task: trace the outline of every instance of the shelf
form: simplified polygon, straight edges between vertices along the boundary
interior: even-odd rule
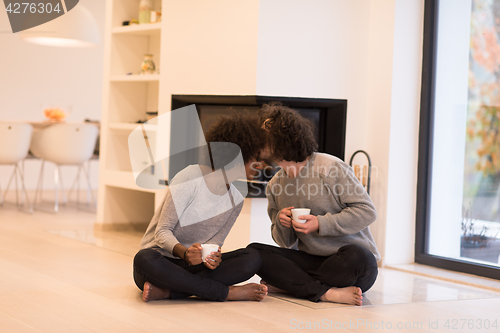
[[[157,118],[144,125],[135,121],[147,119],[147,111],[160,111],[160,76],[159,72],[162,56],[162,25],[167,22],[122,26],[122,22],[138,16],[139,0],[111,0],[107,2],[106,24],[104,72],[105,84],[103,88],[103,119],[101,127],[101,158],[99,184],[99,200],[97,210],[97,222],[105,224],[136,223],[150,222],[155,210],[161,204],[167,187],[149,183],[157,182],[155,168],[151,167],[151,153],[155,156],[157,136],[167,136],[160,132]],[[131,163],[129,139],[132,134],[135,139],[145,138],[141,130],[145,129],[150,149],[144,149],[142,143],[135,151],[132,145],[134,159]],[[141,75],[141,65],[146,54],[151,54],[156,67],[156,74]],[[141,181],[146,181],[143,186],[157,189],[146,189],[137,185],[133,174],[134,169],[141,169]],[[163,0],[154,0],[154,11],[162,8]]]
[[[103,181],[106,186],[111,186],[124,189],[140,191],[142,192],[157,193],[163,190],[146,189],[140,187],[136,185],[133,173],[130,171],[123,171],[105,170],[105,176],[103,177]]]
[[[144,128],[148,131],[156,131],[158,126],[159,125],[151,124],[130,123],[110,123],[109,126],[110,129],[116,130],[131,131],[135,130],[138,126],[143,125],[144,125]]]
[[[145,227],[149,223],[154,215],[155,209],[155,198],[158,194],[141,190],[130,189],[122,186],[109,185],[104,183],[103,190],[106,196],[102,197],[101,208],[103,216],[105,216],[107,220],[102,220],[102,222],[118,225],[131,225],[136,226],[142,223]]]
[[[161,22],[156,23],[146,24],[137,24],[126,26],[120,26],[111,28],[112,34],[117,34],[124,35],[122,34],[135,35],[143,35],[147,36],[161,34]]]
[[[155,82],[159,81],[161,75],[157,74],[150,74],[148,75],[112,75],[110,79],[111,82]]]

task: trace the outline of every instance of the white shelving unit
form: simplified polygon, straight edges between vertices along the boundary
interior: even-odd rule
[[[101,131],[101,155],[97,223],[105,227],[115,225],[148,223],[164,196],[165,190],[144,189],[136,185],[129,156],[128,143],[128,135],[141,124],[136,122],[146,120],[146,111],[157,111],[161,114],[169,110],[160,105],[161,74],[140,75],[140,68],[145,54],[152,54],[157,69],[157,73],[161,73],[161,38],[163,22],[148,24],[122,26],[122,22],[138,17],[139,0],[107,0],[106,17],[103,104]],[[156,125],[143,125],[148,134],[148,138],[152,149],[156,149]],[[145,151],[141,161],[145,168],[150,164],[149,153]],[[159,9],[162,0],[156,0],[155,6]]]

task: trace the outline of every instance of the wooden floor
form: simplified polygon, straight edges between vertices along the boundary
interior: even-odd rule
[[[487,281],[488,289],[459,284],[393,269],[382,268],[374,287],[365,294],[365,304],[360,307],[297,300],[285,295],[268,296],[263,302],[210,302],[194,299],[171,301],[142,302],[139,291],[132,280],[132,260],[142,236],[141,232],[95,232],[93,226],[96,215],[67,206],[57,215],[40,212],[31,215],[18,211],[15,206],[6,204],[0,211],[0,332],[210,332],[279,332],[303,330],[354,329],[360,332],[387,329],[408,332],[472,332],[500,330],[500,285],[495,281]],[[478,329],[488,325],[490,330]]]

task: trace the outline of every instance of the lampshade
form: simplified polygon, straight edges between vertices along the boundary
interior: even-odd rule
[[[33,43],[43,45],[65,47],[90,47],[95,46],[100,42],[99,29],[96,21],[90,12],[80,4],[65,14],[53,20],[33,28],[19,32],[21,39]]]

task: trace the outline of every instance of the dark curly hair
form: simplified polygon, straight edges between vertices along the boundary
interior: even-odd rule
[[[288,161],[301,162],[311,155],[317,150],[318,146],[315,139],[314,130],[314,126],[310,120],[303,117],[296,111],[284,105],[280,102],[273,102],[263,105],[259,112],[262,126],[267,130],[267,142],[272,156],[275,161]]]
[[[216,123],[206,132],[205,137],[210,146],[213,156],[223,157],[218,160],[213,161],[215,170],[231,162],[236,157],[228,145],[219,145],[219,151],[216,151],[218,145],[210,145],[210,142],[227,142],[236,144],[240,149],[245,164],[253,159],[258,159],[260,151],[266,147],[266,131],[262,129],[259,116],[255,114],[243,113],[237,113],[233,111],[232,115],[219,117]]]

